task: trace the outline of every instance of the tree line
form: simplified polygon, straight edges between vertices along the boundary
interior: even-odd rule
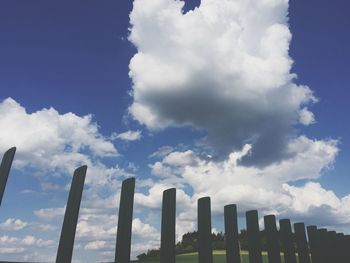
[[[175,250],[177,255],[182,254],[190,253],[198,251],[198,231],[190,232],[183,235],[181,241],[176,244]],[[212,245],[213,250],[226,250],[225,239],[225,235],[221,231],[217,233],[212,233],[211,237]],[[142,261],[143,260],[160,259],[160,249],[151,249],[137,256],[138,260]],[[243,229],[240,233],[238,237],[239,242],[241,250],[248,250],[247,230]],[[261,242],[262,250],[266,252],[267,248],[266,235],[264,229],[261,232]],[[296,246],[296,244],[293,245]]]

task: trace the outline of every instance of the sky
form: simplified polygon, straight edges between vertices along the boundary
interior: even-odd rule
[[[177,240],[184,233],[196,230],[196,200],[204,196],[211,196],[214,231],[223,231],[223,205],[234,203],[238,205],[240,229],[245,227],[244,211],[258,208],[260,217],[273,213],[278,219],[286,218],[350,233],[350,179],[348,169],[350,158],[349,78],[347,73],[350,65],[349,2],[345,0],[321,0],[299,1],[277,0],[196,0],[72,1],[33,1],[2,0],[0,6],[0,154],[15,145],[18,149],[2,203],[0,217],[0,260],[54,261],[69,188],[74,169],[85,163],[88,167],[73,254],[74,262],[113,261],[121,181],[130,177],[136,177],[135,207],[133,221],[132,257],[160,245],[160,214],[162,191],[171,187],[177,187]]]

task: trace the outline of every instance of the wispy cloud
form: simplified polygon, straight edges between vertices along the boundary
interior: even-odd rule
[[[116,140],[117,139],[127,141],[135,141],[140,140],[142,136],[142,132],[139,130],[135,131],[128,131],[121,133],[113,133],[111,137],[112,140]]]

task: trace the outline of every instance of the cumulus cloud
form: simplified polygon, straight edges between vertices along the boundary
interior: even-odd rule
[[[15,158],[14,169],[20,172],[28,168],[35,174],[45,177],[39,177],[41,190],[47,194],[55,191],[57,195],[61,191],[70,189],[70,179],[60,175],[71,175],[74,169],[83,164],[88,166],[77,232],[77,244],[76,249],[91,249],[106,242],[106,247],[111,249],[114,247],[117,221],[115,214],[117,213],[121,182],[124,178],[134,176],[135,166],[130,165],[124,169],[117,164],[105,164],[105,158],[118,156],[119,154],[110,137],[105,137],[100,133],[98,124],[94,122],[91,115],[79,116],[73,113],[61,114],[53,108],[39,110],[29,114],[25,108],[11,98],[0,101],[0,126],[7,128],[0,131],[0,151],[4,151],[11,146],[17,146],[18,150]],[[37,209],[33,212],[39,221],[30,224],[37,231],[46,232],[51,231],[58,236],[65,210],[65,202],[50,208],[50,202],[48,201],[45,208]],[[27,223],[17,219],[8,219],[0,225],[1,230],[21,230],[25,228]],[[20,250],[37,259],[40,252],[35,244],[30,245]],[[141,136],[141,131],[122,133],[118,137],[125,140],[133,140]],[[20,260],[19,250],[11,247],[6,247],[7,254],[12,254],[13,259]],[[54,251],[50,251],[51,255],[44,252],[45,258],[51,257]],[[90,243],[97,240],[101,242],[98,244]],[[56,177],[53,181],[51,176]]]
[[[115,244],[117,229],[117,223],[118,219],[115,214],[107,214],[105,210],[100,210],[99,212],[90,210],[83,210],[77,227],[77,241],[83,244],[85,243],[83,250],[97,250],[103,260],[112,260],[114,256]],[[134,218],[132,224],[132,257],[135,257],[142,252],[150,248],[159,246],[160,235],[158,230],[150,224],[144,222],[139,218]]]
[[[323,225],[341,226],[349,222],[350,210],[346,207],[349,197],[339,198],[332,191],[324,189],[320,184],[312,181],[319,178],[323,173],[332,168],[333,163],[338,152],[337,142],[333,140],[323,141],[312,140],[301,136],[289,142],[287,147],[288,151],[293,152],[292,156],[278,163],[274,163],[264,167],[253,167],[241,165],[240,160],[251,153],[252,145],[245,145],[240,151],[232,152],[224,161],[202,159],[194,151],[172,152],[150,166],[157,177],[155,185],[150,188],[148,194],[135,194],[135,203],[153,209],[161,207],[161,191],[176,185],[179,187],[177,204],[178,210],[177,222],[179,231],[194,230],[196,218],[196,204],[199,197],[211,196],[213,214],[222,215],[224,205],[233,203],[238,204],[238,208],[241,215],[246,211],[252,209],[259,209],[262,215],[273,213],[280,217],[290,217],[294,219],[302,219],[307,222]],[[307,180],[305,185],[295,186],[294,181]],[[321,210],[328,215],[321,220],[317,220]],[[154,172],[158,168],[162,176]],[[174,177],[182,184],[176,184]],[[190,187],[190,191],[182,191]]]
[[[58,217],[63,217],[65,211],[65,207],[61,207],[63,208],[44,208],[34,211],[34,215],[35,215],[40,218],[47,220],[51,220]]]
[[[299,114],[300,114],[299,118],[299,122],[305,125],[309,125],[315,123],[315,119],[314,114],[305,107],[304,108],[300,110]]]
[[[252,152],[244,161],[251,164],[266,165],[284,158],[287,154],[287,147],[290,137],[294,135],[292,126],[299,123],[307,125],[314,121],[314,116],[303,106],[316,101],[311,90],[306,86],[294,84],[295,74],[291,73],[292,60],[288,53],[291,36],[288,26],[288,0],[265,1],[255,0],[248,1],[242,0],[203,0],[198,8],[184,14],[183,10],[184,2],[171,0],[135,0],[133,9],[130,15],[131,29],[129,39],[136,47],[138,51],[130,61],[130,73],[133,83],[133,102],[129,109],[132,116],[141,123],[153,130],[174,126],[191,126],[207,132],[206,143],[212,147],[218,156],[225,156],[234,150],[239,150],[246,143],[253,144]]]
[[[21,253],[27,251],[29,247],[49,248],[55,245],[55,242],[52,240],[47,240],[39,238],[37,238],[31,235],[28,235],[22,238],[13,237],[5,235],[6,236],[0,236],[0,253],[8,254]]]
[[[215,214],[222,214],[223,204],[238,203],[240,213],[250,209],[259,209],[263,214],[274,213],[280,216],[290,216],[296,219],[305,214],[306,218],[317,218],[321,209],[327,208],[328,216],[321,224],[333,224],[338,226],[349,220],[336,221],[331,218],[337,213],[350,217],[346,204],[348,197],[340,198],[316,182],[325,171],[331,169],[338,152],[338,141],[333,139],[322,140],[309,138],[297,132],[299,125],[310,125],[316,122],[314,114],[310,110],[310,106],[318,101],[309,86],[296,84],[297,75],[291,71],[293,61],[289,54],[291,35],[288,23],[289,0],[262,1],[258,0],[202,0],[198,7],[185,13],[183,1],[165,0],[135,0],[130,17],[131,26],[129,40],[137,47],[137,52],[130,61],[129,72],[133,84],[131,93],[133,101],[128,110],[132,117],[152,131],[158,131],[170,127],[191,127],[207,134],[201,141],[212,150],[203,153],[203,148],[177,152],[173,147],[165,146],[149,156],[157,159],[148,165],[156,183],[148,189],[148,193],[136,193],[135,202],[151,209],[160,208],[161,192],[167,187],[177,186],[183,193],[183,198],[188,204],[182,202],[178,205],[177,224],[179,232],[193,230],[195,226],[195,210],[197,199],[203,196],[212,196],[212,208]],[[300,209],[299,204],[304,198],[310,204]]]
[[[57,227],[53,225],[48,224],[44,224],[40,223],[41,224],[37,224],[37,226],[39,229],[39,230],[44,232],[53,231],[57,230]]]
[[[338,231],[345,232],[349,232],[350,214],[349,204],[350,198],[350,194],[340,198],[332,191],[325,189],[318,183],[314,182],[309,182],[300,187],[292,186],[287,184],[283,185],[283,189],[292,197],[288,216],[291,216],[298,220],[302,220],[308,224],[314,224],[332,229],[336,228]],[[280,215],[282,216],[286,216],[286,211]]]
[[[86,244],[84,248],[87,250],[99,250],[104,249],[108,246],[107,245],[106,241],[102,241],[98,240],[97,241],[93,241]],[[110,245],[109,248],[112,248]]]
[[[100,133],[98,124],[93,122],[92,115],[80,116],[70,112],[70,113],[61,114],[53,108],[39,110],[32,113],[28,113],[25,108],[10,97],[0,102],[0,126],[7,128],[0,131],[0,153],[15,145],[18,149],[15,157],[14,168],[21,169],[28,167],[32,168],[33,173],[40,175],[46,175],[50,174],[57,175],[71,175],[76,168],[81,165],[88,165],[88,175],[85,181],[88,186],[107,185],[111,185],[113,180],[117,181],[122,178],[133,176],[133,174],[122,168],[117,165],[108,167],[103,163],[103,159],[107,157],[117,157],[119,154],[111,140]],[[63,190],[65,186],[54,184],[47,180],[41,183],[42,191]]]
[[[82,117],[78,116],[73,113],[59,114],[54,108],[44,109],[31,113],[26,112],[25,108],[10,97],[0,103],[0,126],[7,128],[0,131],[0,151],[2,152],[15,145],[18,149],[15,164],[19,167],[29,165],[44,171],[57,171],[72,172],[78,165],[85,164],[91,164],[92,160],[90,156],[102,157],[117,156],[118,152],[114,145],[99,133],[97,124],[92,121],[92,115],[87,115]],[[90,155],[86,154],[87,151]]]
[[[110,238],[114,238],[117,230],[117,219],[116,215],[107,214],[103,213],[100,214],[96,211],[91,210],[89,211],[82,211],[79,222],[77,228],[77,237],[83,239],[95,239]],[[100,210],[100,212],[106,212],[101,210]]]
[[[9,218],[2,223],[0,223],[0,228],[1,230],[10,231],[14,231],[21,230],[28,226],[28,223],[19,219]]]

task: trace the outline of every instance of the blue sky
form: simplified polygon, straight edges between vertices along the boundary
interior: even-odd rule
[[[19,148],[1,209],[0,222],[0,260],[52,260],[55,256],[67,190],[74,167],[87,163],[89,167],[76,239],[74,260],[85,262],[113,259],[120,182],[130,176],[137,176],[137,186],[135,201],[133,256],[159,244],[159,212],[162,190],[175,185],[178,189],[178,234],[195,229],[195,202],[198,197],[208,195],[212,196],[215,229],[221,230],[221,209],[227,203],[237,203],[241,212],[256,207],[262,214],[275,213],[279,218],[286,217],[349,232],[350,216],[347,206],[350,201],[348,167],[350,156],[350,123],[347,113],[349,80],[347,74],[350,56],[348,1],[289,1],[280,0],[258,1],[229,0],[214,4],[212,0],[194,1],[177,2],[170,0],[137,0],[133,9],[133,1],[63,1],[56,3],[41,1],[22,2],[13,0],[0,2],[0,152],[14,145]]]

